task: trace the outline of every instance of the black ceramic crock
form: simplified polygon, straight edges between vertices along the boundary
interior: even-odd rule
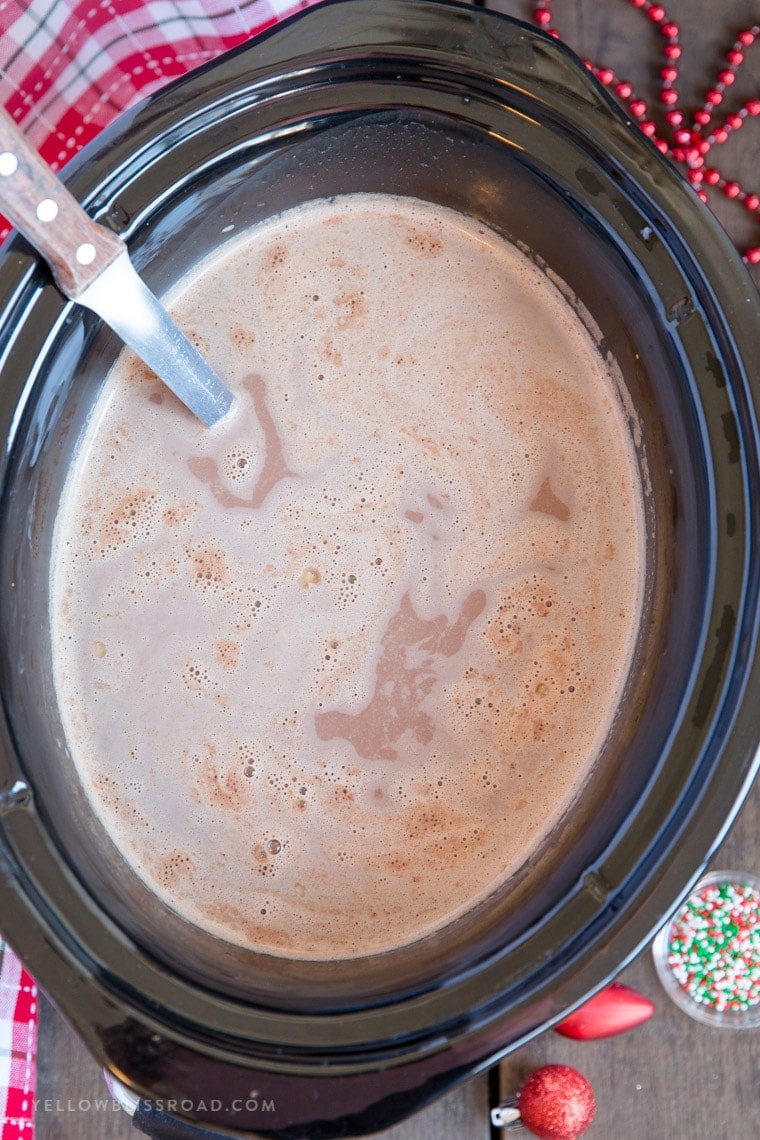
[[[304,200],[367,189],[428,199],[472,215],[512,239],[561,281],[622,371],[630,397],[630,418],[647,492],[647,595],[633,670],[603,754],[577,802],[511,885],[438,935],[392,953],[341,964],[290,961],[244,952],[191,927],[149,895],[102,833],[73,777],[52,687],[48,613],[52,523],[70,459],[118,346],[92,316],[67,303],[21,238],[9,241],[0,260],[0,431],[4,440],[0,510],[0,923],[8,939],[105,1067],[141,1098],[138,1125],[169,1136],[159,1110],[169,1108],[181,1133],[188,1124],[282,1138],[345,1136],[384,1128],[538,1033],[612,977],[646,942],[696,878],[736,813],[755,773],[760,682],[757,660],[760,484],[756,379],[760,376],[760,303],[739,258],[700,201],[561,44],[505,17],[436,0],[340,0],[310,10],[256,41],[170,86],[106,131],[67,170],[68,185],[94,216],[126,237],[136,265],[157,293],[167,289],[229,234]]]

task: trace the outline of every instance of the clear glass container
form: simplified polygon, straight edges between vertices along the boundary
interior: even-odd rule
[[[666,992],[681,1010],[696,1020],[715,1027],[738,1030],[760,1026],[760,877],[744,872],[716,870],[703,877],[658,934],[652,948],[655,967]]]

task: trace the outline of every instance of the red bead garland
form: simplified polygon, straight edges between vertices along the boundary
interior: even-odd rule
[[[678,63],[682,53],[679,25],[668,17],[665,7],[650,0],[629,0],[632,6],[640,10],[659,30],[665,41],[663,48],[664,64],[660,71],[661,86],[659,100],[667,110],[663,117],[672,134],[672,140],[662,137],[645,101],[637,96],[631,83],[618,77],[611,68],[598,66],[586,59],[586,66],[604,86],[610,87],[624,103],[641,130],[661,152],[684,169],[684,174],[702,200],[708,202],[708,189],[717,189],[730,199],[737,201],[760,221],[760,194],[746,191],[737,180],[726,179],[715,165],[707,166],[706,159],[713,147],[725,143],[732,132],[740,130],[748,117],[760,116],[760,98],[750,98],[739,109],[730,112],[705,135],[713,122],[716,111],[735,82],[737,71],[745,60],[745,53],[760,36],[760,25],[754,25],[739,32],[725,57],[727,65],[718,72],[717,81],[705,94],[703,105],[693,112],[691,126],[684,125],[686,116],[679,107],[680,95],[675,85],[679,76]],[[535,24],[558,40],[561,34],[552,24],[551,0],[537,0],[534,16]],[[747,264],[760,264],[760,245],[746,248],[742,257]]]

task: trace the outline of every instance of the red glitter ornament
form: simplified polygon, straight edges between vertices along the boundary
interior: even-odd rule
[[[542,1140],[574,1140],[587,1130],[595,1114],[595,1098],[591,1083],[580,1073],[571,1067],[560,1064],[548,1064],[534,1071],[528,1078],[518,1095],[517,1106],[522,1124]]]

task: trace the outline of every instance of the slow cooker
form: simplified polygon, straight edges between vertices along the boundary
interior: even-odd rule
[[[126,238],[135,264],[156,293],[165,293],[226,236],[306,200],[361,190],[413,196],[472,215],[520,246],[576,300],[625,378],[647,499],[646,606],[629,681],[599,762],[571,809],[506,889],[430,938],[385,954],[336,963],[267,957],[230,945],[188,924],[151,895],[100,831],[69,760],[52,681],[48,611],[52,530],[62,486],[85,421],[120,347],[95,318],[64,299],[24,240],[10,240],[0,260],[0,420],[3,438],[0,528],[2,742],[0,748],[0,904],[3,932],[106,1070],[135,1097],[135,1124],[154,1135],[248,1134],[284,1138],[358,1135],[389,1126],[550,1026],[608,980],[641,949],[695,880],[737,812],[757,769],[759,671],[757,662],[760,496],[757,377],[760,372],[760,301],[742,263],[705,207],[562,44],[504,16],[437,0],[336,0],[317,7],[166,88],[110,127],[67,168],[66,183],[94,217]]]

